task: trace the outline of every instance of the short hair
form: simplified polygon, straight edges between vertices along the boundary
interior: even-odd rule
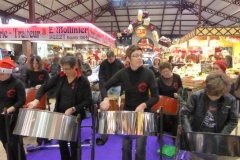
[[[166,68],[169,68],[167,69],[172,70],[171,64],[168,62],[161,62],[159,66],[159,69],[160,71]]]
[[[116,56],[115,55],[113,51],[109,50],[109,52],[108,50],[106,54],[107,58],[108,58]]]
[[[44,66],[42,60],[40,56],[34,55],[36,56],[32,56],[30,59],[29,63],[28,64],[28,68],[29,70],[33,70],[33,64],[34,60],[36,60],[39,66],[39,68],[37,69],[42,70],[44,69]]]
[[[72,69],[77,63],[77,59],[74,55],[70,53],[66,53],[61,59],[60,62],[61,65],[69,65]]]
[[[224,73],[220,74],[212,73],[213,74],[209,74],[206,78],[205,83],[203,87],[203,88],[206,93],[207,94],[211,96],[216,96],[225,95],[229,93],[231,88],[232,80],[225,74]]]
[[[126,51],[126,57],[130,58],[131,56],[134,51],[138,50],[142,51],[142,49],[138,46],[136,45],[132,45],[128,47]]]

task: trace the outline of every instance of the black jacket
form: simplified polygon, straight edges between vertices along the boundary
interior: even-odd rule
[[[83,75],[79,76],[74,88],[74,92],[76,92],[71,96],[74,96],[74,105],[77,111],[72,114],[76,116],[79,112],[81,115],[81,119],[84,119],[85,117],[85,108],[91,107],[92,103],[92,96],[91,91],[90,84],[87,78]],[[68,77],[62,72],[59,73],[55,75],[46,82],[48,83],[43,84],[39,89],[35,98],[39,100],[46,92],[55,87],[56,87],[56,100],[54,112],[59,112],[59,107],[58,109],[59,103],[60,91],[63,85],[64,80]]]
[[[192,94],[187,103],[186,107],[183,107],[181,111],[181,120],[182,126],[184,131],[190,131],[199,132],[202,126],[203,122],[208,110],[209,99],[207,95],[205,93],[203,89]],[[220,97],[219,102],[218,100],[216,119],[216,133],[226,134],[230,134],[238,124],[237,110],[235,98],[232,95],[228,94],[228,95]]]

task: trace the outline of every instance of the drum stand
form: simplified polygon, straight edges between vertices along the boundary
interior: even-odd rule
[[[7,143],[5,145],[7,157],[8,160],[10,159],[9,152],[10,147],[11,149],[10,135],[9,131],[10,129],[9,127],[11,123],[11,119],[9,123],[9,116],[9,115],[7,113],[7,108],[4,108],[5,124],[6,133]],[[20,145],[22,144],[21,138],[20,136],[20,140],[18,146],[18,160],[21,160],[21,150],[20,146],[21,147]],[[12,118],[12,115],[10,115],[11,116],[10,118]]]
[[[161,105],[159,108],[158,119],[159,117],[158,123],[161,123],[159,124],[160,128],[160,132],[159,135],[160,139],[159,143],[160,147],[160,160],[163,160],[162,150],[163,142],[163,108]]]

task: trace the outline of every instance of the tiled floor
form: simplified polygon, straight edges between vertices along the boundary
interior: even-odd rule
[[[37,145],[36,140],[36,138],[30,137],[25,137],[23,140],[23,141],[25,145],[27,144],[31,144],[35,146]],[[2,143],[0,143],[0,160],[7,160],[5,151],[2,145]],[[240,137],[240,118],[239,121],[237,131],[237,135],[239,135]],[[53,110],[54,103],[54,99],[52,99],[50,100],[51,106],[51,110]],[[236,130],[235,129],[232,133],[232,135],[235,135],[236,134]]]

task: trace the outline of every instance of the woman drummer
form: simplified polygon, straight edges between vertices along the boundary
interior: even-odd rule
[[[4,58],[6,59],[0,60],[0,114],[0,129],[1,127],[0,134],[0,139],[4,147],[7,152],[8,158],[8,160],[17,160],[19,156],[18,154],[21,154],[20,155],[21,159],[22,160],[26,160],[26,157],[22,142],[22,137],[21,137],[17,135],[13,135],[13,130],[16,124],[17,117],[19,110],[24,104],[26,99],[26,95],[24,86],[22,82],[18,79],[17,79],[12,76],[12,72],[13,68],[17,68],[16,67],[12,60],[8,58]],[[9,142],[7,139],[7,133],[6,128],[7,128],[4,117],[4,107],[8,108],[7,109],[7,114],[9,114],[9,121],[12,120],[9,123]],[[19,153],[19,152],[18,148],[19,149],[20,149],[20,153]],[[21,143],[20,145],[18,144]]]
[[[107,96],[107,90],[116,84],[121,83],[122,87],[125,92],[125,101],[124,110],[130,111],[143,112],[148,112],[152,106],[158,101],[158,93],[157,84],[153,72],[147,68],[143,67],[143,52],[141,48],[135,45],[132,45],[127,49],[126,54],[127,59],[130,63],[129,67],[119,70],[110,80],[105,83],[101,90],[101,93],[103,100],[100,105],[102,110],[107,110],[110,105],[109,99]],[[138,138],[136,144],[136,153],[135,160],[146,160],[146,149],[147,137],[143,136]],[[132,160],[132,139],[124,139],[122,142],[122,160]],[[149,98],[148,90],[150,89],[151,93],[151,98]]]
[[[47,83],[41,85],[37,93],[35,100],[26,105],[30,108],[34,108],[38,105],[39,101],[44,94],[51,89],[55,87],[56,89],[56,100],[54,112],[58,112],[63,113],[67,115],[72,115],[76,116],[77,114],[81,114],[81,120],[85,119],[85,108],[92,106],[92,96],[91,91],[90,84],[87,78],[83,75],[81,73],[78,68],[77,60],[75,56],[70,54],[66,54],[60,61],[61,66],[63,71],[55,75],[48,80]],[[59,140],[60,152],[62,160],[77,160],[77,142],[70,142],[70,148],[71,152],[69,151],[67,141]]]
[[[157,81],[158,87],[159,95],[161,95],[173,98],[179,98],[179,94],[183,88],[181,79],[179,75],[174,73],[172,73],[172,67],[170,63],[168,62],[161,62],[159,66],[159,71],[161,74],[158,79]],[[163,128],[165,132],[171,132],[173,136],[176,136],[177,134],[178,122],[178,116],[176,115],[168,115],[164,114],[163,119]]]

